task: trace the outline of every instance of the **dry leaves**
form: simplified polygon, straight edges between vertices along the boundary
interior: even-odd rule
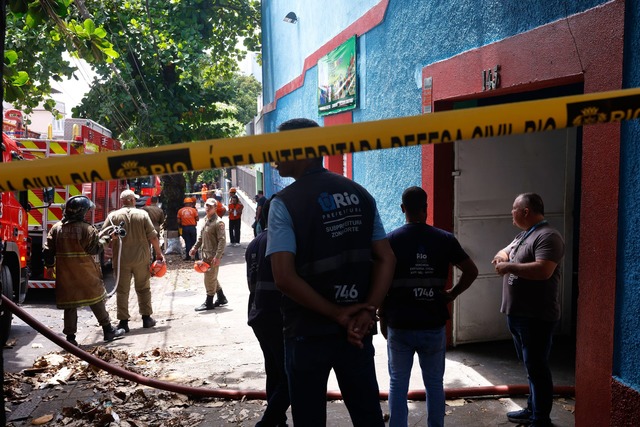
[[[32,421],[31,424],[34,425],[42,425],[47,423],[52,420],[53,420],[54,417],[53,414],[49,414],[37,418]]]
[[[447,406],[454,407],[460,407],[465,405],[466,404],[466,400],[464,399],[449,399],[445,402]]]
[[[43,394],[43,401],[54,399],[66,393],[73,387],[89,390],[92,397],[76,401],[75,406],[63,406],[57,414],[49,414],[31,420],[31,425],[98,426],[146,427],[158,426],[169,427],[190,427],[197,426],[204,421],[206,412],[217,411],[216,417],[230,425],[253,425],[261,415],[263,408],[260,403],[251,403],[205,399],[196,402],[183,395],[142,387],[135,383],[109,374],[68,353],[60,352],[48,354],[37,359],[32,367],[18,374],[7,373],[5,379],[6,401],[14,404],[29,403],[30,394],[45,389],[53,390]],[[194,356],[201,353],[197,350],[184,348],[174,351],[156,348],[142,353],[131,355],[125,351],[97,346],[88,351],[107,362],[155,379],[161,373],[163,363]]]

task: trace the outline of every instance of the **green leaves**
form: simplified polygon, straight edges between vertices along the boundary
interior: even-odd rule
[[[20,16],[24,16],[24,22],[26,26],[31,29],[41,26],[44,22],[53,17],[66,18],[68,15],[68,9],[72,0],[52,0],[44,1],[10,0],[8,2],[10,12]]]
[[[29,113],[32,108],[45,101],[45,109],[51,100],[47,100],[51,92],[50,79],[59,80],[70,77],[75,69],[65,60],[61,58],[63,52],[67,51],[91,63],[110,62],[119,57],[118,53],[110,42],[106,30],[89,18],[79,22],[71,17],[79,12],[72,6],[72,0],[8,0],[8,6],[6,39],[5,48],[10,52],[20,52],[20,56],[8,58],[5,54],[5,65],[3,69],[3,77],[4,99]]]
[[[237,105],[238,94],[215,82],[230,78],[237,67],[237,59],[247,54],[240,41],[250,39],[246,44],[256,46],[259,41],[260,4],[254,1],[242,0],[228,0],[221,2],[206,0],[129,0],[118,2],[106,2],[98,0],[85,0],[86,7],[92,11],[93,20],[110,32],[110,40],[121,55],[113,60],[113,68],[101,63],[93,64],[101,79],[101,84],[93,88],[75,113],[89,117],[106,125],[121,139],[129,139],[127,146],[149,146],[186,141],[239,135],[244,128],[238,119],[247,109]],[[254,114],[257,94],[246,92]]]
[[[119,57],[119,54],[113,49],[113,45],[106,39],[108,33],[101,27],[97,27],[92,19],[85,19],[81,24],[74,20],[67,24],[67,29],[81,42],[77,44],[77,50],[80,57],[91,63],[98,62],[104,62],[111,63],[114,59]]]
[[[11,50],[4,51],[3,75],[3,79],[7,84],[2,85],[4,89],[3,98],[8,102],[12,102],[25,96],[22,88],[29,80],[28,74],[24,71],[20,71],[15,68],[19,58],[18,52]]]

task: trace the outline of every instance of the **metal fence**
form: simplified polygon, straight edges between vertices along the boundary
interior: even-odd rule
[[[257,179],[257,172],[252,168],[237,166],[236,169],[236,186],[244,192],[252,201],[257,193],[257,187],[256,183]]]

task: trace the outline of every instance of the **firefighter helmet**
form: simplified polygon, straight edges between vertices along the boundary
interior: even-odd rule
[[[195,271],[200,273],[204,273],[210,269],[210,265],[207,263],[203,261],[196,261],[194,264],[194,269]]]
[[[68,199],[64,206],[63,211],[63,218],[64,222],[77,221],[82,221],[86,215],[89,210],[95,207],[94,203],[87,197],[83,195],[77,195],[79,196],[74,196]]]
[[[150,272],[152,277],[163,277],[167,271],[167,267],[165,262],[156,260],[151,264],[150,268]]]
[[[195,202],[193,198],[189,197],[185,197],[183,201],[184,204],[190,203],[194,203]]]
[[[235,187],[231,187],[229,190],[229,193],[236,193],[237,191]]]

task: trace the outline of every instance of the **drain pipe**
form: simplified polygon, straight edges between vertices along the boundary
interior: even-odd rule
[[[174,383],[160,381],[137,374],[107,362],[71,344],[41,323],[5,296],[1,294],[2,304],[6,304],[9,310],[42,335],[65,350],[90,364],[106,371],[111,374],[145,386],[186,395],[192,397],[207,397],[234,400],[248,399],[253,400],[266,400],[266,392],[262,390],[240,390],[218,389],[186,386]],[[500,385],[496,386],[453,388],[445,388],[445,398],[455,398],[489,396],[500,396],[523,395],[529,392],[529,385]],[[554,393],[560,395],[571,396],[575,395],[575,386],[554,386]],[[408,393],[409,400],[425,400],[425,391],[413,390]],[[342,394],[337,391],[328,391],[327,400],[342,400]],[[388,400],[388,392],[383,391],[379,393],[381,400]]]

